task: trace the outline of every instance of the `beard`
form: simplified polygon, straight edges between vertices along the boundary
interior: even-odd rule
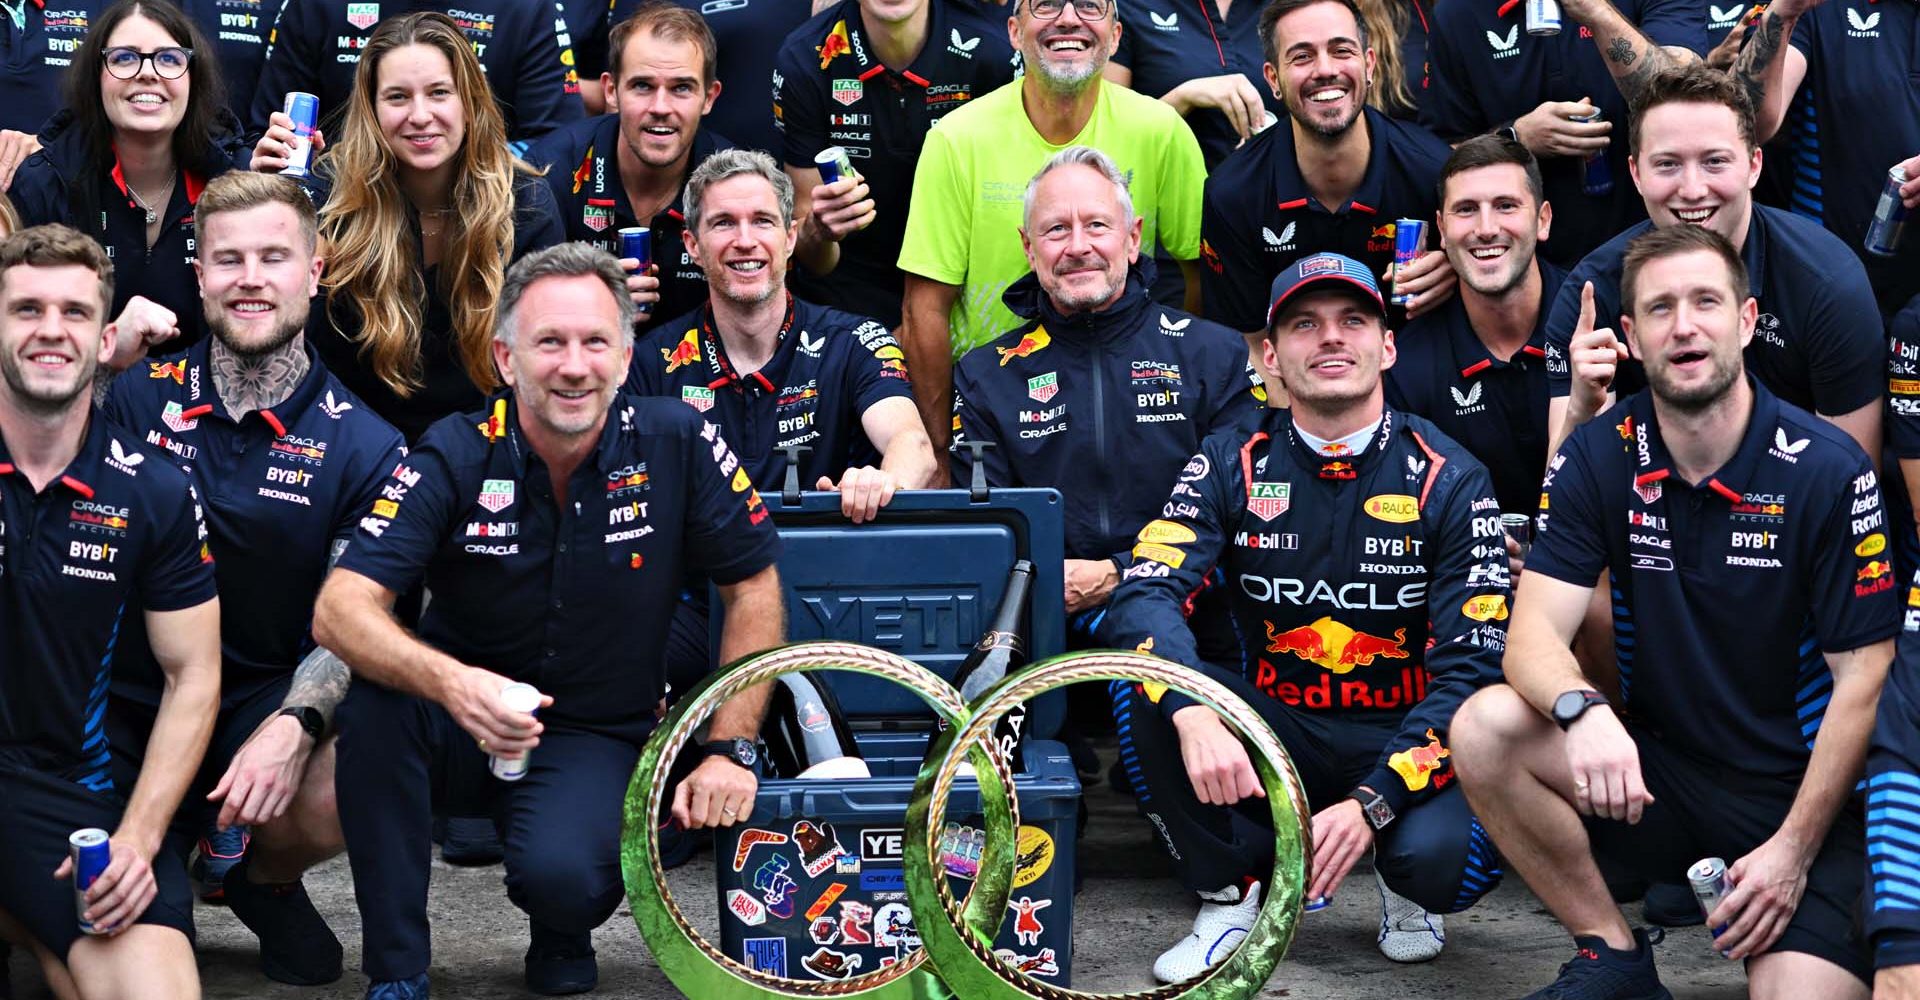
[[[275,324],[265,338],[251,342],[243,341],[221,313],[216,304],[204,304],[204,311],[209,331],[227,352],[242,359],[256,359],[279,351],[304,331],[308,317],[305,309],[300,310],[299,316],[288,316]]]
[[[1703,382],[1691,385],[1676,385],[1664,363],[1657,367],[1650,365],[1645,368],[1649,388],[1661,402],[1687,413],[1699,413],[1711,408],[1726,396],[1731,387],[1743,375],[1743,368],[1738,355],[1728,359],[1716,352],[1710,355],[1712,370],[1710,377]]]
[[[18,358],[10,354],[0,355],[0,374],[17,405],[22,409],[37,415],[50,415],[60,413],[84,393],[91,392],[98,365],[91,356],[83,356],[75,362],[76,374],[71,386],[31,386]]]

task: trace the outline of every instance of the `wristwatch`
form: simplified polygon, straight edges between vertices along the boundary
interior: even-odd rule
[[[1590,689],[1577,689],[1562,693],[1552,702],[1551,716],[1561,729],[1565,730],[1592,706],[1609,704],[1605,696]]]
[[[1395,819],[1395,813],[1382,795],[1369,789],[1362,787],[1351,792],[1348,797],[1360,804],[1363,816],[1371,828],[1377,832],[1383,829]]]
[[[325,728],[325,718],[318,709],[308,706],[283,707],[275,714],[294,717],[305,732],[317,742],[322,738]]]
[[[758,762],[758,753],[752,740],[737,739],[711,741],[703,744],[701,748],[705,755],[723,757],[748,770],[754,770]]]
[[[1520,142],[1515,124],[1510,122],[1493,130],[1493,134],[1503,139],[1516,143]]]

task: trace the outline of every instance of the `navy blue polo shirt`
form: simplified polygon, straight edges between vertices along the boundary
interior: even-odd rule
[[[23,11],[23,27],[16,29],[10,17],[0,16],[0,44],[4,44],[4,72],[0,72],[0,128],[36,134],[52,114],[65,106],[64,84],[67,67],[72,63],[94,19],[109,5],[101,0],[17,0]]]
[[[1890,315],[1920,291],[1920,241],[1911,218],[1896,257],[1878,257],[1864,251],[1864,237],[1891,168],[1920,152],[1920,5],[1908,0],[1838,0],[1806,12],[1796,24],[1790,43],[1807,57],[1807,71],[1798,106],[1806,116],[1799,130],[1793,208],[1821,221],[1863,261],[1883,312]]]
[[[610,69],[608,45],[611,24],[609,17],[611,3],[607,0],[557,0],[567,27],[579,80],[597,81],[601,73]]]
[[[635,395],[676,398],[724,426],[755,486],[777,492],[783,487],[788,460],[778,449],[799,444],[811,448],[800,469],[801,488],[810,490],[821,475],[837,482],[848,467],[878,464],[880,455],[862,428],[861,417],[870,406],[890,397],[912,398],[904,357],[891,332],[874,320],[809,303],[789,295],[787,315],[774,356],[760,370],[742,375],[727,356],[707,306],[661,324],[636,346],[624,390]]]
[[[1202,282],[1206,317],[1242,332],[1264,329],[1271,280],[1298,258],[1314,253],[1338,253],[1354,258],[1378,276],[1393,262],[1396,218],[1426,219],[1430,229],[1438,207],[1437,181],[1451,148],[1422,127],[1394,120],[1369,107],[1363,117],[1373,142],[1364,178],[1345,205],[1331,212],[1313,196],[1298,166],[1293,131],[1288,118],[1252,139],[1225,159],[1207,178],[1202,216]],[[1437,249],[1437,239],[1428,236],[1427,247]]]
[[[1548,311],[1567,273],[1536,257],[1543,283],[1535,328],[1526,345],[1506,361],[1493,356],[1475,332],[1458,294],[1436,309],[1413,320],[1396,333],[1397,361],[1385,373],[1386,394],[1392,407],[1427,418],[1487,466],[1502,512],[1532,514],[1537,506],[1539,482],[1546,463],[1548,398],[1545,359],[1545,324]]]
[[[1550,465],[1527,572],[1592,587],[1603,570],[1611,573],[1620,688],[1634,724],[1693,757],[1752,774],[1786,778],[1802,774],[1834,684],[1823,654],[1849,651],[1892,637],[1900,627],[1898,597],[1880,492],[1871,461],[1844,432],[1775,396],[1749,378],[1755,398],[1747,430],[1733,458],[1697,485],[1681,480],[1660,435],[1650,393],[1638,394],[1577,429]]]
[[[669,0],[676,5],[702,14],[716,38],[717,77],[724,87],[706,123],[744,148],[765,151],[778,156],[783,146],[773,120],[770,75],[783,40],[810,17],[810,4],[796,0]],[[613,0],[608,22],[616,26],[644,5],[646,0]]]
[[[1889,320],[1888,381],[1889,416],[1886,425],[1886,440],[1898,459],[1920,459],[1920,295],[1916,297]]]
[[[180,5],[215,48],[228,94],[227,106],[237,118],[244,120],[253,106],[270,35],[285,0],[182,0]],[[285,94],[272,95],[277,111]]]
[[[954,109],[1015,79],[1018,57],[1007,39],[1005,16],[989,14],[970,0],[933,0],[928,5],[928,35],[919,55],[908,67],[885,67],[865,32],[858,0],[843,0],[803,24],[784,41],[776,60],[773,115],[783,135],[780,156],[788,166],[815,173],[815,154],[830,146],[841,146],[867,182],[876,207],[874,223],[840,241],[840,259],[832,274],[817,277],[795,269],[796,290],[828,305],[880,320],[890,328],[900,325],[905,273],[896,265],[906,225],[915,169],[927,131]]]
[[[1510,124],[1547,101],[1575,101],[1587,96],[1613,125],[1607,156],[1614,182],[1610,196],[1588,196],[1583,191],[1584,157],[1553,157],[1540,160],[1547,199],[1554,207],[1553,237],[1541,245],[1541,252],[1559,266],[1571,268],[1586,254],[1647,214],[1627,168],[1627,106],[1588,28],[1568,17],[1559,36],[1529,36],[1524,28],[1524,5],[1516,0],[1471,0],[1436,7],[1428,57],[1432,68],[1432,83],[1421,119],[1448,140],[1458,140]],[[1705,30],[1699,0],[1621,0],[1614,6],[1656,44],[1705,52]]]
[[[1719,45],[1746,18],[1756,5],[1745,0],[1706,0],[1702,12],[1705,16],[1705,44],[1708,51]]]
[[[775,564],[782,545],[763,504],[718,425],[676,402],[619,395],[612,404],[598,443],[567,483],[567,507],[558,506],[546,464],[530,450],[511,394],[499,394],[481,411],[451,416],[434,425],[382,486],[383,498],[362,520],[339,565],[400,594],[423,582],[432,594],[417,630],[423,640],[461,661],[534,685],[555,699],[542,721],[634,741],[643,740],[653,727],[655,706],[663,692],[663,643],[687,569],[701,569],[722,585],[739,582]]]
[[[1742,252],[1760,314],[1753,339],[1745,350],[1747,368],[1781,400],[1829,417],[1849,413],[1879,398],[1886,361],[1883,327],[1864,274],[1846,254],[1835,237],[1808,220],[1777,209],[1755,204]],[[1653,227],[1644,221],[1616,237],[1584,259],[1562,285],[1546,323],[1549,390],[1556,399],[1570,394],[1571,373],[1565,355],[1579,317],[1582,287],[1588,280],[1594,284],[1595,325],[1620,331],[1621,300],[1620,283],[1627,243]],[[1613,385],[1618,399],[1646,385],[1640,362],[1630,359],[1619,364]]]
[[[694,262],[681,237],[686,227],[682,201],[683,181],[669,206],[643,223],[636,219],[619,172],[617,153],[621,143],[618,114],[607,114],[556,129],[534,144],[527,152],[528,163],[547,168],[546,181],[557,203],[567,239],[592,245],[620,258],[618,229],[644,225],[651,229],[651,248],[659,272],[661,296],[637,330],[650,330],[661,321],[699,307],[709,295],[704,271]],[[688,158],[688,173],[713,152],[734,147],[726,138],[702,127],[695,134]]]
[[[1223,19],[1214,0],[1119,0],[1118,10],[1122,31],[1112,62],[1132,71],[1132,89],[1157,99],[1189,80],[1238,73],[1245,77],[1280,123],[1288,122],[1288,112],[1263,78],[1265,58],[1258,27],[1261,4],[1244,2],[1234,4]],[[1210,171],[1240,143],[1240,137],[1221,110],[1203,107],[1186,116]]]
[[[255,133],[265,130],[270,113],[282,110],[286,92],[303,91],[318,96],[323,130],[337,138],[337,123],[351,94],[360,53],[381,19],[423,11],[445,12],[460,24],[474,50],[506,122],[508,138],[522,144],[585,115],[567,24],[552,0],[461,0],[457,3],[410,0],[371,2],[360,0],[285,0],[265,55],[247,124]]]
[[[64,472],[39,493],[13,462],[5,441],[0,439],[0,760],[68,777],[96,791],[112,787],[104,725],[111,662],[126,625],[147,611],[170,612],[198,606],[215,598],[215,576],[197,501],[185,475],[161,452],[94,412],[77,456]]]
[[[308,346],[309,373],[284,402],[234,421],[220,398],[209,366],[210,340],[190,350],[138,366],[114,380],[103,410],[109,418],[167,453],[190,477],[203,504],[222,595],[222,706],[244,702],[263,686],[287,676],[313,647],[309,630],[314,601],[328,568],[333,540],[345,541],[379,495],[379,488],[403,453],[400,434],[344,388]],[[132,622],[115,663],[114,695],[157,706],[160,677],[138,624]]]

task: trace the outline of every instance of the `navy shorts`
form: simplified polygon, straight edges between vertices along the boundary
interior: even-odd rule
[[[1695,759],[1642,732],[1631,730],[1639,752],[1643,779],[1654,800],[1636,826],[1602,819],[1587,821],[1595,852],[1653,881],[1680,880],[1691,864],[1708,857],[1720,857],[1730,865],[1771,837],[1784,822],[1799,786],[1797,781],[1750,774]],[[1808,953],[1840,966],[1870,984],[1873,964],[1858,919],[1865,869],[1864,821],[1857,802],[1850,801],[1836,818],[1809,871],[1806,891],[1785,932],[1770,950]]]
[[[4,910],[55,955],[64,961],[73,943],[81,936],[71,880],[57,880],[51,876],[68,853],[68,838],[76,829],[99,828],[111,832],[119,825],[125,801],[113,792],[94,792],[74,782],[25,767],[0,764],[0,802],[6,803],[8,827],[7,848],[0,852],[0,910]],[[178,859],[163,851],[152,860],[159,893],[136,922],[175,928],[192,941],[192,898],[186,873]]]

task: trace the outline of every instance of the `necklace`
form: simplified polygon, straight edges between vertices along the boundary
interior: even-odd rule
[[[452,212],[452,207],[420,212],[421,227],[424,238],[436,238],[445,228],[445,221]],[[427,224],[427,220],[430,216],[440,222],[440,226],[429,228]]]
[[[145,211],[145,223],[150,226],[154,224],[159,216],[155,208],[144,199],[137,190],[129,183],[126,188],[139,207]],[[162,191],[162,196],[155,200],[164,207],[168,203],[174,186],[174,181],[170,179]]]

